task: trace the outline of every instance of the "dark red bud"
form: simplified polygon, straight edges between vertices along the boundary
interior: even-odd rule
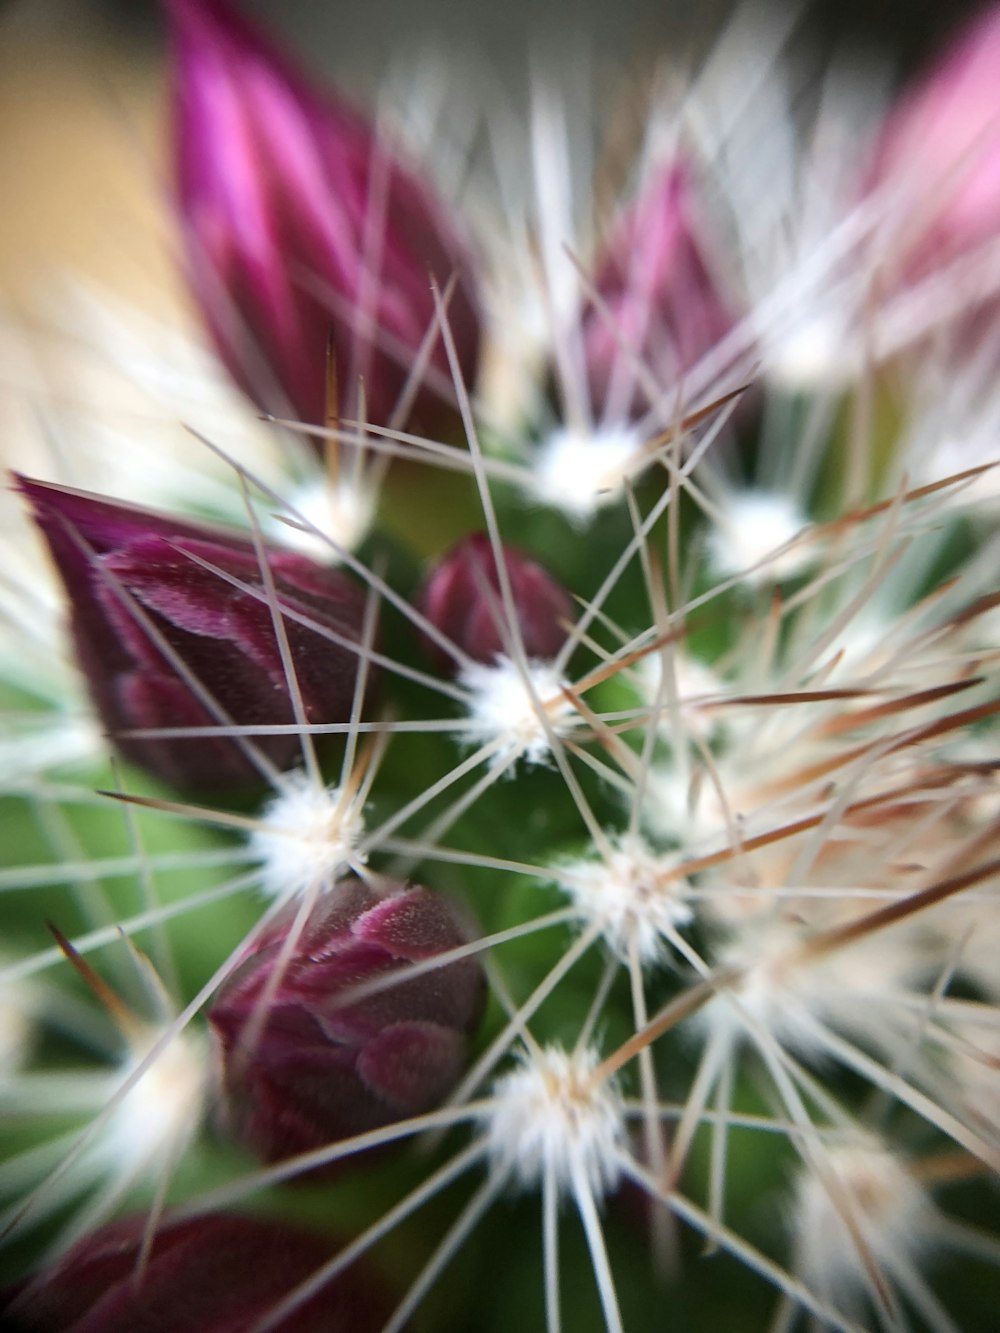
[[[488,535],[479,532],[462,540],[440,561],[427,578],[418,599],[418,610],[473,661],[491,664],[499,654],[509,654],[510,631],[506,623],[495,556]],[[550,660],[557,655],[567,637],[567,625],[575,619],[573,604],[568,594],[542,566],[516,549],[505,545],[503,552],[524,651],[529,659]],[[455,670],[455,660],[425,634],[422,642],[427,652],[441,669]]]
[[[479,963],[473,958],[455,961],[356,1000],[339,1000],[345,991],[461,945],[467,939],[449,902],[423,888],[397,889],[382,895],[361,882],[343,881],[324,894],[309,917],[280,978],[260,1029],[254,1018],[299,907],[290,905],[243,961],[219,993],[209,1015],[221,1053],[226,1126],[267,1160],[275,1160],[326,1145],[428,1110],[442,1101],[464,1069],[469,1037],[476,1031],[485,1004],[485,983]],[[252,1049],[245,1046],[245,1034],[256,1029]]]
[[[157,1229],[148,1259],[140,1274],[139,1259],[146,1222],[144,1215],[119,1220],[83,1238],[49,1268],[0,1298],[0,1323],[12,1333],[248,1333],[262,1317],[330,1258],[333,1247],[329,1241],[279,1222],[212,1214],[163,1224]],[[285,1333],[377,1333],[393,1309],[365,1266],[354,1264],[275,1327]]]
[[[231,722],[243,726],[287,724],[295,720],[269,602],[233,585],[231,578],[260,594],[265,586],[254,543],[227,530],[179,520],[83,492],[20,478],[17,485],[30,501],[70,600],[70,624],[78,661],[106,730],[123,755],[166,781],[189,788],[222,788],[259,780],[258,771],[237,743],[225,737],[132,739],[122,733],[141,728],[220,726],[220,722],[169,656],[174,653]],[[269,549],[267,553],[308,721],[343,722],[350,716],[359,658],[347,644],[360,642],[365,599],[362,589],[342,572],[322,567],[298,553]],[[250,739],[278,767],[292,766],[300,755],[299,739],[293,734]],[[294,614],[308,619],[308,626],[291,618]]]

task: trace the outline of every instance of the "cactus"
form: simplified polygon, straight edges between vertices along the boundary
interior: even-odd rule
[[[517,140],[527,157],[472,158],[460,207],[402,109],[397,135],[316,88],[223,1],[170,0],[179,216],[216,385],[232,376],[233,444],[188,437],[199,480],[125,502],[112,458],[92,493],[23,478],[5,541],[0,667],[18,728],[0,754],[11,908],[0,967],[0,1179],[6,1314],[50,1328],[165,1328],[174,1287],[189,1322],[247,1333],[343,1318],[336,1293],[352,1292],[374,1326],[392,1330],[894,1329],[989,1330],[1000,1291],[995,1193],[1000,1165],[1000,970],[996,664],[1000,656],[996,162],[1000,153],[1000,94],[980,68],[1000,23],[995,7],[885,108],[830,85],[810,114],[787,120],[775,65],[724,115],[715,81],[731,76],[736,39],[676,98],[676,67],[640,95],[635,142],[608,135],[615,204],[572,156],[557,85],[538,87]],[[246,1284],[232,1310],[208,1271],[186,1290],[186,1257],[224,1238],[226,1284]],[[110,1246],[106,1320],[74,1325]],[[253,252],[236,198],[256,200],[266,252]],[[51,557],[19,564],[35,520]]]

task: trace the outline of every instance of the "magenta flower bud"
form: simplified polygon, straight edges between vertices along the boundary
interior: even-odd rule
[[[1000,239],[1000,5],[995,4],[962,32],[954,45],[902,98],[888,118],[877,143],[867,183],[870,188],[898,192],[894,217],[888,260],[903,280],[914,281],[955,258]]]
[[[467,937],[448,901],[420,887],[379,893],[362,882],[342,881],[322,895],[299,936],[260,1024],[260,1003],[299,907],[291,904],[243,960],[220,991],[209,1015],[222,1057],[223,1120],[229,1129],[267,1160],[276,1160],[353,1136],[431,1109],[443,1100],[464,1068],[468,1041],[477,1028],[485,1002],[484,976],[475,957],[454,961],[353,999],[343,993],[461,945]]]
[[[585,362],[594,414],[618,422],[639,418],[656,398],[640,381],[640,365],[664,394],[730,329],[733,320],[708,261],[705,231],[698,213],[690,169],[680,162],[658,172],[633,205],[621,214],[597,263],[592,285],[600,299],[589,302],[582,317]]]
[[[83,1238],[50,1267],[0,1297],[0,1323],[14,1333],[199,1333],[248,1333],[261,1318],[331,1257],[331,1242],[278,1221],[208,1214],[186,1220],[168,1221],[157,1228],[147,1260],[140,1269],[140,1253],[147,1220],[142,1214],[117,1221]],[[292,1333],[377,1333],[392,1311],[375,1278],[362,1265],[354,1264],[274,1327]]]
[[[463,539],[436,565],[426,580],[418,598],[418,610],[468,657],[480,663],[492,664],[498,655],[507,653],[510,636],[501,599],[499,574],[492,546],[486,533],[475,533]],[[575,619],[573,604],[568,594],[543,567],[517,549],[504,545],[503,552],[525,655],[531,659],[550,660],[558,654],[567,637],[567,624]],[[455,670],[455,660],[436,642],[425,634],[422,641],[426,652],[442,670]]]
[[[145,739],[126,735],[130,730],[235,725],[248,727],[289,724],[295,721],[284,665],[254,544],[228,530],[179,520],[60,486],[19,478],[69,596],[71,631],[79,664],[108,735],[126,758],[167,781],[187,788],[223,788],[260,780],[258,770],[236,741],[224,736]],[[360,660],[351,645],[360,642],[365,600],[363,590],[342,572],[325,568],[299,554],[269,548],[267,555],[307,719],[315,723],[346,721],[350,715]],[[291,733],[248,739],[279,768],[292,766],[301,753],[298,738]]]
[[[392,418],[418,350],[436,318],[432,279],[443,289],[456,279],[446,311],[465,381],[471,384],[477,365],[480,329],[477,294],[469,257],[441,203],[351,108],[316,91],[255,29],[218,0],[168,0],[174,60],[174,133],[179,202],[194,290],[223,361],[243,390],[263,409],[322,424],[327,412],[328,346],[333,357],[340,416],[353,417],[359,411],[358,384],[363,381],[366,420],[383,426]],[[427,433],[457,419],[452,379],[443,342],[438,335],[409,417]]]

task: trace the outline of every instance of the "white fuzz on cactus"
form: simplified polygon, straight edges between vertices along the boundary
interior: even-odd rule
[[[615,1185],[621,1173],[620,1156],[624,1149],[625,1131],[622,1105],[613,1088],[596,1073],[598,1061],[595,1051],[570,1052],[548,1047],[524,1057],[521,1066],[504,1075],[492,1089],[493,1102],[487,1120],[490,1155],[495,1170],[505,1176],[512,1175],[522,1189],[535,1189],[548,1177],[560,1192],[573,1194],[585,1187],[600,1201]]]
[[[531,488],[538,500],[563,511],[575,524],[584,525],[595,512],[618,501],[641,461],[643,438],[636,429],[628,428],[587,435],[568,427],[553,433],[540,448],[534,466],[534,476]]]
[[[459,680],[469,693],[467,732],[470,738],[487,746],[492,753],[491,764],[506,767],[518,761],[533,765],[550,763],[550,750],[558,737],[568,734],[580,722],[572,703],[564,694],[568,685],[551,663],[531,661],[522,666],[505,657],[499,657],[493,664],[473,663],[463,668]]]
[[[199,1131],[207,1103],[209,1088],[207,1053],[198,1037],[185,1033],[171,1038],[153,1029],[137,1039],[119,1075],[122,1087],[137,1074],[133,1085],[114,1106],[103,1137],[102,1151],[107,1155],[107,1171],[133,1178],[148,1174],[157,1180],[164,1169],[179,1161],[187,1145]]]
[[[560,864],[551,871],[553,882],[572,900],[583,920],[598,925],[612,951],[627,961],[634,953],[646,966],[662,960],[678,930],[692,921],[693,911],[684,900],[685,883],[677,884],[670,873],[675,859],[655,852],[637,835],[626,835],[610,843],[603,856]]]
[[[921,1266],[940,1235],[940,1221],[930,1197],[904,1161],[876,1141],[833,1146],[825,1151],[824,1173],[802,1172],[797,1183],[794,1219],[798,1265],[803,1276],[821,1292],[849,1294],[861,1317],[866,1304],[873,1304],[884,1319],[897,1307],[881,1281],[883,1273],[932,1321],[945,1316],[921,1275]]]
[[[357,794],[319,786],[310,775],[298,770],[287,775],[263,811],[261,824],[250,833],[249,851],[261,862],[262,887],[268,895],[278,900],[296,898],[331,884],[351,870],[358,870],[366,862],[366,854],[358,847],[364,833],[363,808],[359,808]]]

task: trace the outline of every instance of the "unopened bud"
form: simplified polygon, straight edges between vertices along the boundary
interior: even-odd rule
[[[894,194],[886,262],[889,280],[915,281],[958,257],[971,255],[992,244],[995,256],[1000,228],[1000,7],[995,4],[963,31],[954,45],[902,98],[889,116],[876,145],[867,185]],[[991,266],[996,296],[996,258]]]
[[[659,171],[631,207],[622,213],[597,261],[593,282],[596,295],[584,311],[582,322],[585,361],[594,414],[620,423],[641,416],[661,394],[668,394],[679,378],[721,339],[733,322],[708,262],[708,252],[697,212],[690,169],[680,162]]]
[[[417,602],[421,613],[467,657],[477,662],[492,664],[498,655],[509,655],[513,634],[504,610],[496,559],[488,535],[479,532],[460,541],[434,568],[427,579]],[[567,638],[567,625],[575,618],[571,598],[547,570],[517,549],[504,545],[503,556],[517,618],[517,631],[527,659],[550,660],[556,656]],[[436,641],[424,635],[424,648],[441,669],[454,669],[455,662]]]
[[[174,132],[179,201],[194,291],[222,359],[243,390],[263,409],[321,425],[327,417],[330,349],[340,416],[354,417],[362,407],[357,385],[364,384],[363,408],[368,421],[384,426],[392,419],[417,354],[436,317],[432,280],[443,290],[455,279],[446,312],[464,379],[471,384],[477,366],[480,326],[471,262],[442,204],[350,107],[319,92],[258,32],[219,0],[169,0],[174,57]],[[408,417],[428,433],[457,419],[452,379],[439,330]]]
[[[14,1291],[0,1294],[0,1322],[13,1333],[172,1333],[246,1333],[331,1257],[329,1241],[279,1222],[242,1216],[208,1215],[166,1223],[156,1227],[148,1256],[141,1256],[148,1218],[139,1215],[119,1220],[83,1238],[48,1269],[29,1278]],[[272,1327],[290,1333],[369,1333],[382,1328],[392,1310],[372,1275],[356,1263]]]
[[[274,976],[298,910],[295,904],[285,911],[248,953],[218,994],[209,1016],[221,1050],[224,1115],[227,1127],[269,1161],[318,1148],[429,1110],[442,1101],[464,1069],[468,1041],[477,1028],[485,1002],[484,976],[476,958],[459,959],[394,982],[391,975],[464,944],[466,937],[449,902],[425,889],[397,887],[382,894],[362,882],[342,881],[322,895],[299,934],[279,976]],[[369,994],[347,994],[365,986]]]
[[[21,478],[17,483],[31,504],[69,597],[71,628],[77,659],[105,727],[122,755],[166,781],[194,789],[239,786],[260,777],[239,743],[225,736],[129,737],[130,730],[290,724],[296,719],[258,554],[252,542],[227,530],[183,521],[79,491]],[[365,593],[346,575],[291,552],[268,549],[266,555],[307,720],[316,723],[344,722],[350,717],[358,670]],[[248,739],[255,748],[280,768],[293,765],[300,752],[298,736],[290,733]]]

